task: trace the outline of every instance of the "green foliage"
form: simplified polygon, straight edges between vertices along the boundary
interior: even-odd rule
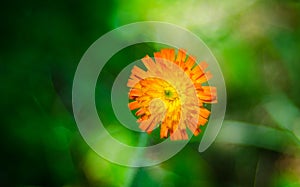
[[[1,169],[0,182],[1,186],[170,186],[299,186],[300,180],[299,156],[300,118],[300,90],[299,86],[300,74],[300,4],[296,1],[244,1],[238,0],[224,1],[123,1],[42,1],[6,2],[1,8],[1,24],[2,43],[0,59],[1,87]],[[201,135],[192,139],[188,146],[171,159],[157,166],[142,168],[129,168],[110,163],[91,150],[80,135],[73,117],[71,102],[72,81],[78,63],[87,48],[103,34],[124,24],[144,20],[167,21],[187,28],[203,39],[219,61],[227,85],[228,101],[226,119],[215,143],[204,153],[197,152]],[[114,115],[110,101],[110,91],[114,80],[118,74],[127,64],[161,48],[162,44],[147,43],[131,46],[122,50],[111,59],[99,76],[96,92],[96,100],[99,116],[112,136],[128,145],[139,146],[140,133],[130,131],[121,125]],[[158,129],[148,136],[146,145],[160,142]]]

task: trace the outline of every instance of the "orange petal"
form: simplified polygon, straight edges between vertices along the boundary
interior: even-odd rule
[[[189,56],[186,62],[185,63],[185,69],[188,70],[189,70],[194,66],[196,59],[195,57]]]
[[[201,87],[204,87],[200,84],[202,83],[194,83],[194,85],[195,89],[200,90],[204,89]]]
[[[202,86],[204,93],[216,93],[217,90],[216,87],[210,86]]]
[[[200,115],[199,116],[197,126],[202,125],[200,126],[204,126],[206,124],[208,120]]]
[[[187,130],[181,130],[180,133],[181,131],[181,136],[183,140],[187,140],[188,139],[188,135],[186,131]]]
[[[154,55],[155,59],[154,57],[156,63],[158,64],[157,68],[156,68],[158,72],[162,72],[163,71],[162,68],[164,69],[165,67],[165,65],[163,61],[163,57],[161,53],[159,52],[155,52]]]
[[[198,127],[196,122],[194,121],[196,120],[189,120],[186,122],[187,126],[191,131],[192,132],[194,133],[197,129]]]
[[[201,61],[203,62],[200,62],[199,66],[201,67],[202,71],[204,71],[208,66],[208,65],[205,61]]]
[[[216,96],[214,95],[205,95],[201,94],[199,95],[198,96],[198,97],[202,102],[207,103],[216,103]]]
[[[130,79],[128,79],[127,86],[130,87],[134,87],[137,82],[137,81]]]
[[[193,74],[192,79],[194,76],[194,80],[195,79],[203,75],[204,74],[200,66],[198,65],[194,67],[191,72]]]
[[[179,62],[184,62],[186,57],[186,53],[185,50],[181,49],[179,49],[178,52],[176,60],[177,65]]]
[[[160,134],[160,138],[167,138],[168,136],[168,129],[165,124],[166,123],[162,123],[161,125]]]
[[[146,77],[146,72],[138,67],[136,66],[134,66],[131,72],[132,72],[132,75],[139,79],[144,79],[142,78]]]
[[[135,97],[141,96],[142,94],[141,90],[139,89],[131,89],[129,93],[129,98],[132,99]]]
[[[203,107],[201,107],[200,110],[200,115],[205,118],[207,119],[209,117],[210,113],[211,112],[207,109]]]
[[[182,139],[181,134],[179,129],[175,131],[170,135],[170,139],[173,140],[181,140]]]
[[[146,110],[145,108],[140,108],[135,114],[136,116],[140,116],[144,114],[145,114]]]
[[[204,74],[201,74],[203,75],[195,79],[196,81],[200,83],[204,83],[208,81],[208,80],[212,78],[212,75],[210,71],[208,71]]]
[[[129,102],[128,106],[130,110],[134,110],[138,108],[140,108],[140,106],[138,102],[136,101],[134,101],[130,103]]]
[[[162,57],[169,61],[173,62],[175,58],[175,50],[173,49],[162,49],[161,51]]]
[[[145,57],[141,59],[143,63],[146,67],[147,69],[151,71],[152,69],[152,72],[154,68],[155,70],[155,62],[151,59],[153,58],[150,58],[147,54]]]
[[[196,129],[193,133],[196,137],[201,131],[201,129],[197,128],[199,129]]]

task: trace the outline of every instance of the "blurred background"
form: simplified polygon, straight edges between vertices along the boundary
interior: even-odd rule
[[[67,187],[96,186],[160,186],[164,187],[181,186],[229,187],[248,186],[300,187],[300,87],[298,82],[300,78],[300,2],[295,0],[280,1],[272,0],[259,1],[255,0],[206,1],[202,0],[173,1],[169,0],[161,1],[124,1],[120,0],[106,1],[41,1],[32,0],[1,2],[1,54],[0,58],[1,116],[1,160],[0,182],[1,186],[62,186]],[[203,40],[211,50],[221,66],[227,87],[228,101],[224,124],[214,144],[203,153],[197,152],[201,136],[192,138],[191,142],[173,158],[157,166],[142,168],[129,168],[113,164],[100,157],[85,143],[78,130],[72,114],[71,96],[73,76],[80,59],[89,46],[102,35],[111,30],[125,24],[145,20],[169,22],[187,28]],[[114,79],[127,64],[157,50],[160,46],[145,43],[131,46],[121,51],[112,58],[100,74],[96,91],[96,101],[100,116],[112,136],[130,145],[138,145],[137,134],[131,132],[120,125],[113,113],[110,102],[110,91]],[[151,137],[155,140],[155,132]]]

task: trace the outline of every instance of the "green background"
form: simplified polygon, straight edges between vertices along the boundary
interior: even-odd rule
[[[300,142],[300,87],[298,82],[300,78],[300,1],[257,1],[253,0],[207,1],[152,1],[124,1],[120,0],[108,1],[33,1],[13,1],[1,3],[1,54],[0,58],[1,138],[1,165],[0,182],[1,186],[61,186],[68,187],[91,186],[220,186],[228,187],[253,186],[295,187],[300,186],[300,158],[299,154]],[[227,109],[223,126],[214,144],[202,154],[197,151],[201,136],[195,138],[178,154],[164,163],[153,167],[139,168],[129,168],[113,164],[103,159],[90,149],[81,136],[78,130],[72,114],[71,96],[73,77],[77,66],[83,54],[93,42],[108,31],[128,23],[145,20],[170,22],[188,29],[201,38],[212,51],[219,63],[225,78],[228,97]],[[96,98],[99,115],[111,134],[119,140],[131,145],[138,145],[138,134],[131,132],[120,125],[114,115],[109,102],[111,85],[118,73],[129,63],[155,51],[160,46],[151,44],[141,44],[129,47],[114,56],[101,72],[96,90]],[[157,141],[155,133],[149,137]]]

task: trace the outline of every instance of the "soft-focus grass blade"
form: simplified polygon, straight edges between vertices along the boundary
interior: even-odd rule
[[[291,132],[300,140],[300,113],[299,109],[284,95],[282,94],[280,95],[276,95],[268,98],[267,101],[264,106],[266,110],[275,122],[282,128]]]
[[[267,149],[280,152],[294,152],[299,155],[300,147],[300,142],[290,133],[273,128],[261,125],[256,125],[243,122],[235,121],[230,121],[226,120],[228,121],[224,121],[221,131],[217,137],[216,142],[222,143],[226,143],[237,144],[248,146],[253,146]]]

